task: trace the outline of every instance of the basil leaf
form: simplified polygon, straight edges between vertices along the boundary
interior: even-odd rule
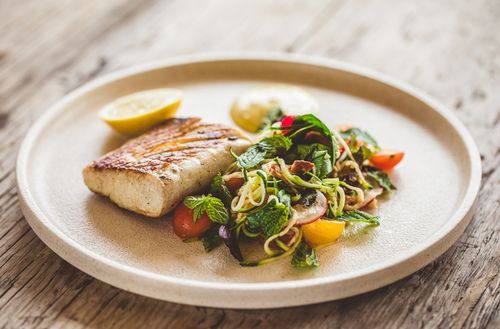
[[[252,231],[262,233],[266,238],[266,239],[280,232],[288,222],[288,218],[289,212],[287,206],[281,203],[277,203],[275,199],[274,199],[269,202],[263,207],[256,211],[247,215],[246,219],[249,225],[249,227]]]
[[[386,191],[389,192],[396,189],[396,186],[394,186],[389,177],[388,174],[380,170],[376,169],[372,167],[365,167],[368,169],[367,174],[370,177],[374,180],[375,180],[378,185]]]
[[[329,175],[333,170],[333,168],[331,158],[329,154],[326,150],[322,150],[324,151],[315,151],[312,156],[311,160],[315,165],[316,174],[319,178],[323,178]]]
[[[285,190],[279,190],[277,196],[281,203],[287,206],[288,209],[291,209],[291,198],[289,194],[287,194]]]
[[[268,158],[272,158],[279,154],[282,154],[290,149],[292,143],[289,138],[282,135],[277,135],[277,136],[265,138],[256,144],[252,146],[244,153],[237,157],[237,163],[240,168],[245,169],[250,169],[256,166],[261,163],[264,159]]]
[[[318,118],[315,115],[311,114],[308,114],[304,115],[296,116],[293,121],[294,125],[302,123],[305,123],[311,125],[325,135],[325,136],[330,137],[332,136],[330,129]]]
[[[296,160],[303,160],[313,162],[315,165],[316,171],[316,175],[320,178],[326,177],[328,175],[333,171],[332,158],[332,148],[328,146],[318,143],[313,143],[311,144],[298,144],[293,146],[289,153],[287,152],[286,160],[292,163]]]
[[[377,226],[381,223],[379,222],[380,218],[381,217],[374,215],[358,210],[354,210],[356,211],[351,211],[344,213],[340,216],[337,217],[338,220],[341,220],[349,222],[362,222],[370,224],[377,225]]]
[[[319,266],[319,262],[315,248],[310,247],[305,241],[301,241],[299,245],[296,249],[293,255],[291,262],[292,265],[297,268],[311,268]]]
[[[210,192],[216,197],[222,200],[225,206],[229,208],[231,204],[232,198],[232,196],[229,190],[225,184],[223,179],[221,173],[218,173],[213,179],[210,186]]]
[[[286,155],[286,160],[291,163],[295,160],[301,160],[312,161],[313,155],[316,151],[327,151],[331,157],[330,151],[331,153],[331,148],[325,145],[318,143],[313,143],[309,144],[295,144]]]

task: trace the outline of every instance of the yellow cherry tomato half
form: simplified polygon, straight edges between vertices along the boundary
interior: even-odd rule
[[[316,247],[334,242],[336,240],[342,235],[345,226],[345,222],[341,221],[331,220],[319,219],[311,223],[301,226],[304,238],[311,246]]]

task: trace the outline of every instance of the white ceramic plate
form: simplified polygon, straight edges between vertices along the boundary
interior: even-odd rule
[[[342,63],[316,58],[286,55],[192,56],[130,69],[97,80],[68,95],[48,111],[29,132],[19,153],[17,175],[21,205],[28,222],[39,237],[60,256],[81,270],[109,284],[143,295],[180,303],[229,308],[268,308],[308,304],[341,298],[372,290],[395,281],[419,269],[440,255],[455,242],[470,220],[480,182],[480,158],[472,139],[464,127],[448,110],[412,88],[370,71]],[[319,252],[321,267],[311,271],[300,271],[292,268],[286,260],[263,267],[242,268],[232,259],[224,247],[206,254],[199,243],[186,244],[173,235],[169,219],[148,219],[120,209],[107,200],[89,192],[82,181],[81,170],[87,163],[123,143],[95,114],[104,104],[126,94],[150,88],[173,87],[185,90],[185,99],[178,116],[200,116],[209,121],[231,123],[228,113],[231,102],[242,91],[257,83],[275,81],[301,85],[317,98],[322,109],[319,115],[329,125],[348,123],[367,128],[383,146],[406,151],[405,159],[391,175],[398,189],[379,209],[382,225],[374,229],[362,230]]]

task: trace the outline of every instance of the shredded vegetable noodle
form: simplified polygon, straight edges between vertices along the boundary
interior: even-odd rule
[[[219,178],[214,180],[208,194],[190,200],[193,211],[205,211],[219,229],[210,229],[202,238],[205,246],[211,243],[224,243],[242,266],[259,266],[289,257],[293,266],[303,268],[319,266],[316,250],[332,244],[341,236],[345,226],[360,223],[373,226],[379,225],[379,216],[363,210],[376,208],[378,195],[395,189],[386,173],[374,165],[385,162],[376,158],[381,150],[374,138],[365,131],[358,128],[351,128],[337,131],[331,130],[314,115],[290,116],[279,117],[275,112],[273,118],[277,121],[268,125],[260,134],[255,144],[242,154],[233,154],[235,160]],[[261,244],[262,257],[255,260],[245,260],[239,246],[242,239]]]

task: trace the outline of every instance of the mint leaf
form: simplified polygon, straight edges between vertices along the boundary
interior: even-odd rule
[[[200,197],[193,196],[189,196],[185,198],[183,202],[188,208],[193,209],[197,207],[204,202],[203,200],[204,196]]]
[[[343,214],[336,219],[341,220],[349,222],[362,222],[375,225],[379,225],[381,223],[379,222],[380,218],[381,217],[374,215],[358,210],[354,210],[356,211],[350,211]]]
[[[193,196],[189,196],[184,199],[184,203],[188,208],[193,209],[193,220],[195,224],[201,216],[205,211],[205,209],[204,200],[205,196],[197,197]]]
[[[193,209],[193,221],[196,223],[199,218],[205,213],[207,214],[211,221],[221,224],[226,224],[229,219],[229,215],[222,201],[218,198],[209,195],[209,196],[202,195],[198,197],[194,196],[189,196],[184,199],[184,203],[188,208]]]
[[[221,224],[227,224],[229,219],[229,215],[228,212],[223,203],[220,199],[213,197],[209,197],[206,202],[205,206],[205,210],[208,216],[213,222]]]
[[[289,150],[292,145],[292,143],[289,138],[282,135],[277,135],[277,136],[265,138],[256,144],[252,146],[244,153],[237,157],[237,163],[240,168],[245,169],[250,169],[256,166],[261,163],[264,159],[268,158],[272,158]]]
[[[276,199],[274,199],[269,202],[263,207],[256,211],[247,215],[246,219],[248,223],[249,227],[252,231],[262,233],[266,238],[266,239],[280,232],[285,226],[288,222],[289,211],[286,205],[281,203],[277,203]]]
[[[310,268],[319,266],[319,262],[315,248],[310,247],[305,241],[301,241],[299,245],[296,249],[293,255],[291,262],[292,265],[297,268]]]
[[[229,208],[231,204],[232,198],[232,196],[229,190],[225,184],[223,179],[221,173],[218,173],[213,179],[210,186],[210,192],[216,197],[222,200],[225,206]]]
[[[379,170],[372,167],[367,167],[368,170],[367,175],[377,182],[378,185],[386,191],[390,192],[391,191],[396,189],[396,188],[391,181],[390,178],[387,173],[384,172]]]

